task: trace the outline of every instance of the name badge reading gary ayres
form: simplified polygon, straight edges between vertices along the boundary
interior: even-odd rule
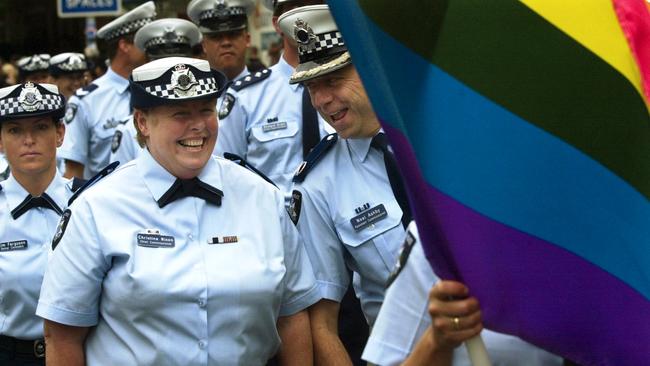
[[[151,248],[171,248],[175,247],[175,240],[173,236],[162,235],[155,233],[137,233],[137,245],[139,246]]]
[[[360,214],[352,218],[350,221],[355,231],[360,231],[381,220],[387,218],[387,212],[383,204],[380,204],[364,211]]]

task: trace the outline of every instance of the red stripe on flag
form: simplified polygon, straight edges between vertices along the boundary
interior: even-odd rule
[[[631,50],[636,60],[640,70],[641,76],[641,81],[647,102],[650,103],[650,8],[645,0],[612,0],[619,22],[626,37]]]

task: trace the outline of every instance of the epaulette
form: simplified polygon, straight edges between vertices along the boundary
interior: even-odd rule
[[[338,138],[338,134],[334,133],[328,135],[319,142],[319,144],[314,147],[307,156],[305,161],[301,163],[293,178],[293,182],[303,182],[310,170],[313,169],[320,160],[335,144]]]
[[[80,189],[88,180],[76,177],[73,177],[71,181],[70,182],[70,189],[73,193]]]
[[[93,177],[89,179],[78,188],[74,192],[74,193],[71,197],[68,202],[68,207],[78,198],[81,193],[90,187],[109,174],[115,170],[115,169],[120,163],[116,161],[108,165]]]
[[[238,80],[231,85],[231,88],[237,91],[239,91],[249,86],[259,82],[267,78],[271,75],[272,70],[267,68],[263,70],[255,72],[254,74],[250,74]]]
[[[98,88],[97,84],[92,83],[90,84],[77,90],[74,95],[81,99],[82,98],[89,94],[93,91]]]
[[[243,158],[237,155],[228,152],[224,152],[223,157],[238,164],[239,165],[248,169],[255,173],[268,182],[277,188],[278,188],[276,184],[269,178],[263,173],[257,169],[249,163]]]

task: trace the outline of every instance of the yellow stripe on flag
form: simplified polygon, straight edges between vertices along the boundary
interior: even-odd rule
[[[519,0],[525,5],[605,61],[629,80],[644,100],[641,84],[640,72],[619,23],[611,0]]]

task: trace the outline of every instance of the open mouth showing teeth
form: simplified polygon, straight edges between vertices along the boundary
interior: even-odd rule
[[[178,141],[178,144],[185,147],[199,147],[203,146],[205,139],[190,139],[186,140],[182,140]]]
[[[331,115],[330,116],[333,121],[336,121],[344,117],[347,112],[347,109],[345,109]]]

